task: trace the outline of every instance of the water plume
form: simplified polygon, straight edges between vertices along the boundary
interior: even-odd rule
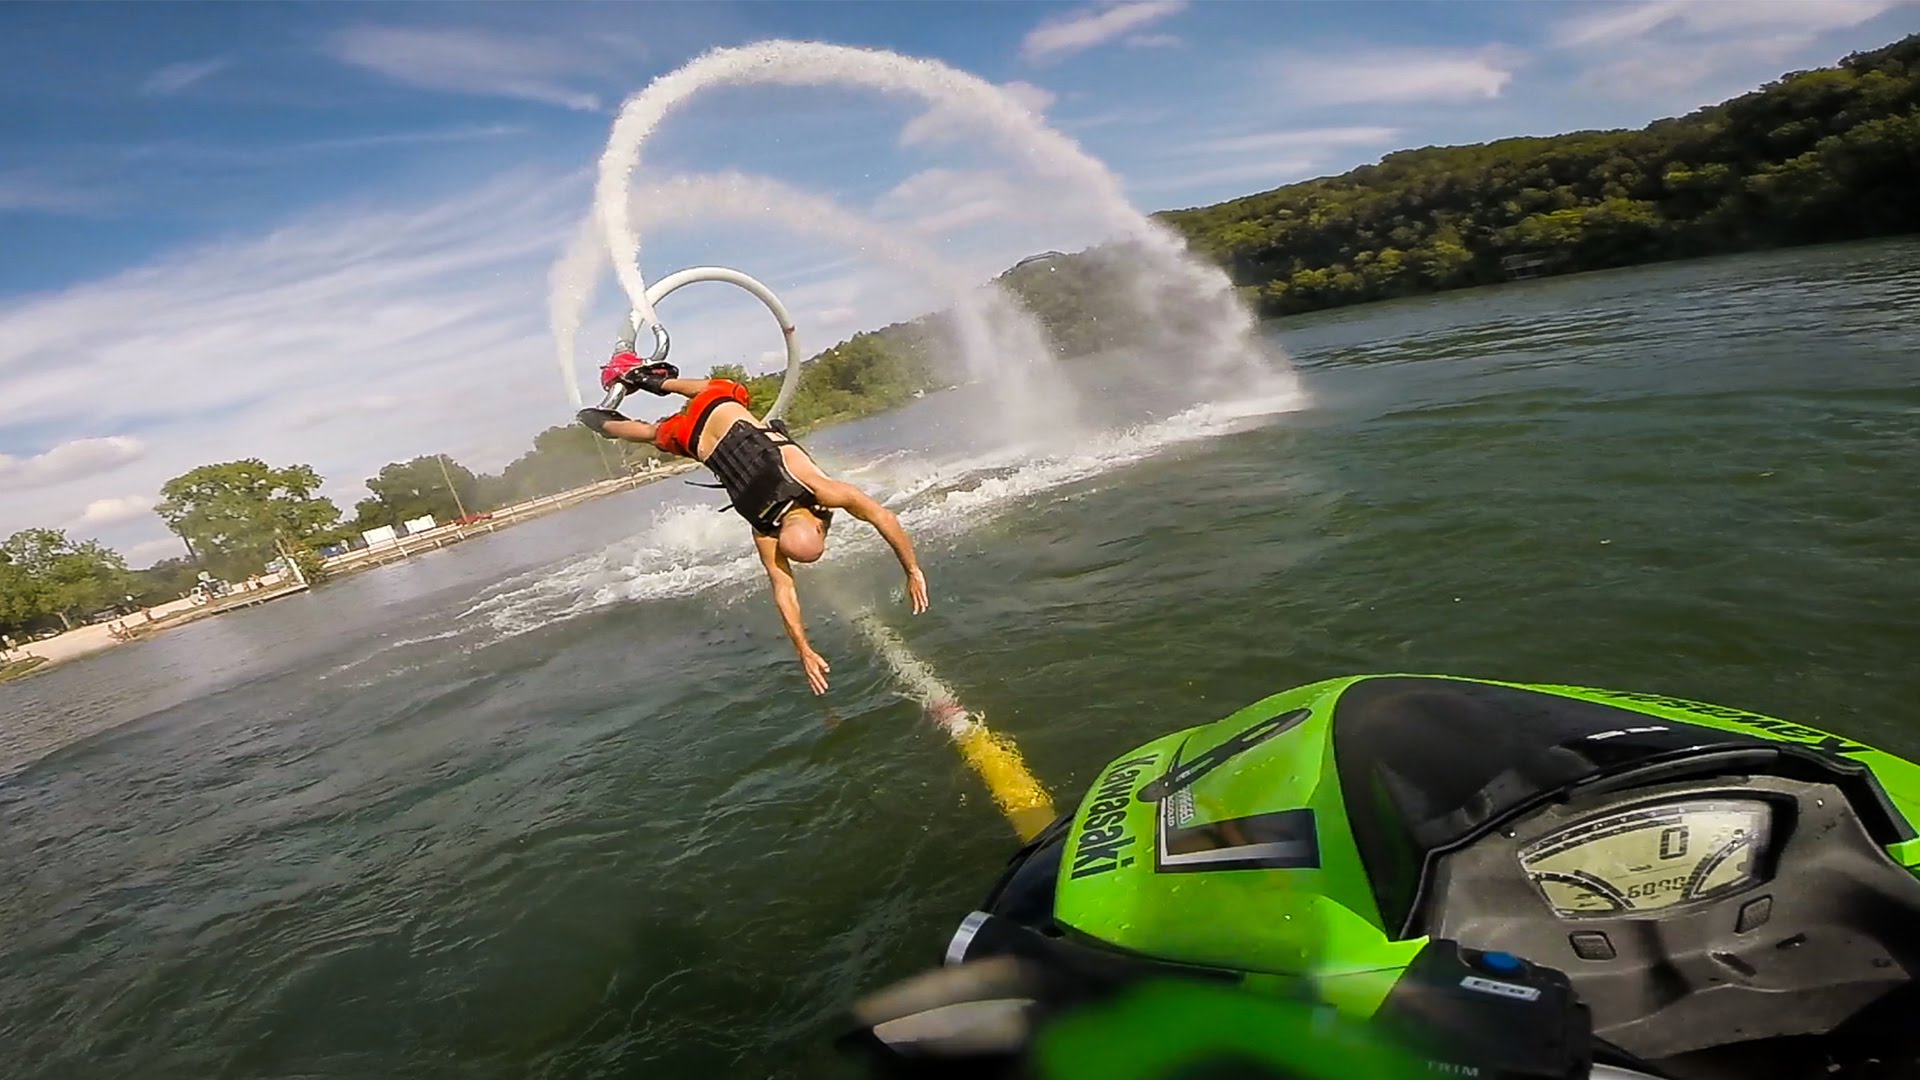
[[[641,240],[632,209],[631,186],[646,141],[672,112],[705,89],[718,86],[857,86],[922,99],[959,123],[978,130],[1027,169],[1074,193],[1074,207],[1102,227],[1140,271],[1132,277],[1135,308],[1140,312],[1137,346],[1156,355],[1179,355],[1193,361],[1191,374],[1241,383],[1270,371],[1253,333],[1254,321],[1219,268],[1190,257],[1180,237],[1131,206],[1117,177],[1070,138],[1045,124],[1015,97],[986,80],[935,61],[882,51],[813,42],[772,41],[714,50],[655,80],[623,104],[599,163],[595,208],[620,286],[642,318],[654,319],[641,266]]]

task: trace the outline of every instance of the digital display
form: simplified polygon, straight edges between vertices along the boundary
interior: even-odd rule
[[[1735,890],[1755,881],[1757,857],[1768,840],[1770,811],[1760,800],[1700,799],[1624,810],[1588,818],[1537,841],[1520,852],[1521,864],[1554,911],[1565,918],[1662,909]]]

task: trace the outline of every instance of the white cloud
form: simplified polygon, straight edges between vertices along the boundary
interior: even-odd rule
[[[1121,107],[1109,109],[1074,117],[1062,117],[1055,122],[1057,126],[1076,132],[1081,132],[1114,127],[1135,127],[1163,124],[1172,113],[1171,109],[1159,107]]]
[[[110,476],[77,476],[0,495],[0,537],[18,528],[62,523],[93,502],[149,491],[196,465],[255,456],[276,466],[309,463],[326,479],[322,491],[347,511],[382,464],[442,450],[474,470],[496,471],[525,450],[537,431],[572,420],[546,327],[548,272],[590,196],[590,175],[527,170],[408,206],[344,206],[302,215],[271,231],[181,251],[142,267],[56,292],[0,302],[0,445],[18,446],[50,416],[74,418],[73,438],[145,439],[149,452]],[[809,356],[853,330],[916,316],[948,300],[937,287],[864,250],[858,237],[783,241],[774,229],[713,229],[703,217],[695,239],[664,228],[649,231],[648,270],[653,274],[698,261],[742,266],[766,281],[801,318],[800,341]],[[677,293],[664,307],[681,365],[750,361],[781,346],[781,334],[756,299],[716,285]],[[100,527],[98,539],[125,552],[172,554],[159,519],[150,513]],[[594,366],[617,301],[609,295],[588,317],[576,369],[583,377]],[[103,393],[101,372],[114,372],[112,393]],[[27,463],[10,460],[5,471],[19,477]],[[777,352],[761,364],[776,369],[785,357]]]
[[[68,215],[84,215],[107,209],[114,201],[107,193],[86,184],[59,180],[33,172],[0,173],[0,212],[31,212]]]
[[[409,85],[450,92],[520,99],[582,111],[598,111],[602,105],[598,96],[568,86],[564,80],[577,75],[582,69],[579,45],[528,36],[507,37],[469,28],[431,28],[361,25],[343,29],[329,40],[326,51],[336,59]]]
[[[1288,54],[1275,59],[1279,89],[1289,105],[1327,105],[1441,103],[1493,100],[1501,96],[1513,77],[1519,58],[1503,50],[1381,49],[1343,55]]]
[[[899,135],[899,145],[906,147],[954,140],[963,137],[972,121],[966,111],[935,105],[906,124]],[[1023,81],[1014,81],[998,86],[1001,90],[1037,117],[1042,115],[1057,101],[1057,95],[1042,87]]]
[[[1161,33],[1132,35],[1128,37],[1122,43],[1129,48],[1173,48],[1184,47],[1186,40],[1177,35]]]
[[[525,135],[530,129],[517,125],[487,124],[483,125],[460,125],[443,128],[380,132],[362,135],[308,140],[278,145],[233,149],[231,155],[243,156],[262,162],[310,155],[378,148],[488,141]]]
[[[1265,158],[1197,170],[1184,170],[1176,174],[1144,179],[1128,186],[1139,191],[1166,191],[1178,189],[1200,189],[1208,186],[1246,181],[1259,181],[1256,190],[1265,190],[1312,176],[1317,166],[1317,159],[1295,156],[1274,158]]]
[[[876,211],[883,216],[905,222],[908,228],[920,233],[938,234],[1012,215],[1022,209],[1022,194],[1004,174],[936,167],[912,175],[884,194],[876,203]]]
[[[97,499],[90,502],[72,524],[76,528],[113,524],[129,521],[151,511],[156,501],[152,497],[140,495],[129,495],[118,497]]]
[[[87,438],[61,443],[41,453],[24,459],[0,454],[0,490],[16,490],[46,486],[111,472],[146,455],[146,447],[139,439],[122,436]]]
[[[858,309],[850,304],[827,308],[817,312],[814,318],[816,327],[824,331],[845,330],[854,326],[859,314]]]
[[[1553,36],[1557,44],[1574,47],[1612,44],[1646,37],[1656,30],[1668,33],[1726,34],[1752,30],[1812,34],[1858,25],[1912,0],[1769,0],[1746,3],[1711,3],[1694,0],[1646,0],[1638,3],[1600,5],[1564,21]]]
[[[1205,137],[1189,143],[1169,145],[1160,156],[1162,160],[1178,160],[1178,169],[1139,175],[1128,186],[1142,192],[1182,191],[1193,194],[1230,183],[1252,182],[1261,190],[1321,173],[1340,170],[1354,163],[1352,150],[1359,147],[1388,147],[1403,136],[1402,129],[1380,126],[1346,126],[1251,132]]]
[[[349,493],[384,463],[444,449],[476,468],[496,469],[525,449],[533,432],[571,417],[544,328],[545,270],[588,196],[586,175],[521,172],[412,208],[340,207],[303,217],[262,235],[187,250],[112,277],[0,306],[0,438],[12,442],[50,416],[73,417],[95,430],[34,457],[0,460],[0,533],[71,518],[72,509],[140,490],[157,491],[165,480],[199,464],[255,456],[274,464],[310,463],[328,479],[329,493]],[[150,538],[161,526],[149,516],[120,522],[117,540],[129,544]],[[102,394],[102,372],[113,372],[112,394]],[[99,476],[118,467],[107,491]]]
[[[1048,18],[1026,35],[1022,42],[1021,55],[1027,62],[1037,63],[1069,56],[1124,37],[1130,33],[1179,13],[1188,6],[1185,0],[1143,0],[1139,2],[1085,7],[1061,16]]]
[[[162,539],[149,540],[133,544],[126,548],[123,553],[129,565],[134,568],[143,569],[166,559],[185,556],[186,550],[183,542],[176,537],[169,537]]]
[[[1594,7],[1563,20],[1549,38],[1554,45],[1583,64],[1575,81],[1588,92],[1614,98],[1655,102],[1659,108],[1677,110],[1707,104],[1743,90],[1795,66],[1830,63],[1834,58],[1818,45],[1824,35],[1860,25],[1913,0],[1775,0],[1751,3],[1694,3],[1681,0],[1643,0],[1637,3]]]
[[[1031,112],[1041,116],[1057,99],[1057,95],[1051,91],[1028,82],[1017,80],[1001,85],[1001,89],[1013,97]]]
[[[140,91],[145,96],[167,96],[178,93],[230,66],[231,60],[227,58],[215,58],[202,60],[178,62],[166,65],[153,72],[142,84]]]

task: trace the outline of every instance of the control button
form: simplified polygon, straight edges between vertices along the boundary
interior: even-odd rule
[[[1518,957],[1503,951],[1482,952],[1478,959],[1478,966],[1489,973],[1499,975],[1517,975],[1524,969],[1524,962]]]
[[[1594,961],[1613,960],[1616,956],[1615,950],[1606,934],[1602,932],[1582,932],[1571,934],[1569,940],[1576,955],[1583,960]]]
[[[1739,910],[1735,929],[1737,933],[1746,933],[1766,923],[1771,916],[1772,896],[1764,896],[1745,903]]]

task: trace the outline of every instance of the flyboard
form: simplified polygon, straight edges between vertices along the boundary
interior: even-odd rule
[[[645,295],[649,306],[655,310],[662,300],[684,286],[700,282],[720,282],[735,285],[758,298],[775,318],[782,334],[787,361],[782,386],[773,403],[760,418],[764,421],[780,418],[797,391],[803,358],[793,321],[784,305],[773,291],[754,277],[730,268],[717,266],[697,266],[677,271],[648,286]],[[630,311],[623,319],[620,341],[631,347],[636,343],[641,329],[646,329],[655,342],[647,363],[666,361],[670,349],[670,336],[660,320],[647,318],[637,311]],[[598,407],[615,410],[629,393],[625,387],[615,383]]]

